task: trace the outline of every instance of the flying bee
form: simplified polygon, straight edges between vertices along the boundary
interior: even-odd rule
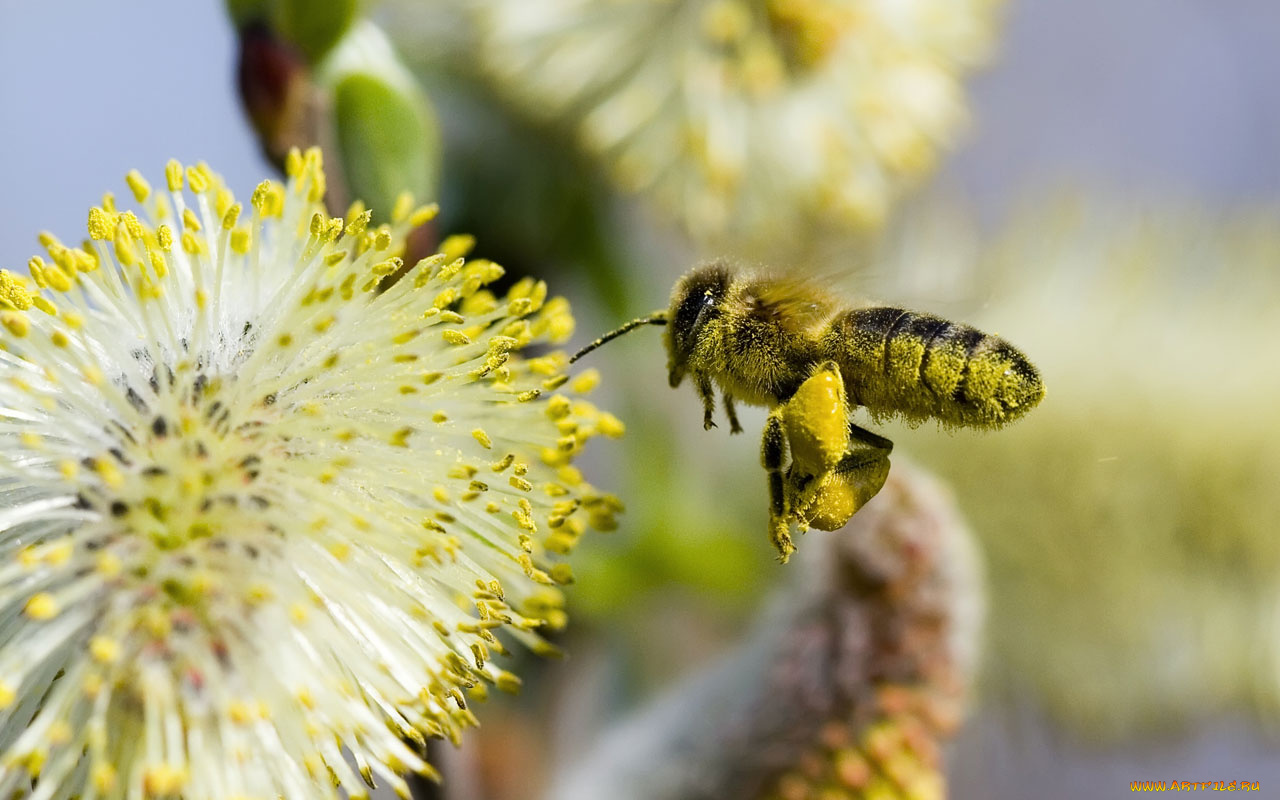
[[[1036,369],[1023,354],[1003,339],[935,316],[887,306],[851,307],[822,286],[798,279],[740,270],[719,261],[692,269],[675,286],[668,309],[632,321],[590,343],[571,358],[571,363],[616,337],[643,325],[664,325],[670,386],[677,387],[689,376],[704,406],[704,429],[714,428],[715,390],[718,386],[732,434],[742,431],[735,410],[736,401],[771,409],[762,436],[761,458],[769,479],[770,538],[784,563],[792,552],[791,525],[837,530],[882,487],[888,473],[892,442],[853,423],[852,412],[861,405],[877,420],[896,416],[915,423],[934,418],[944,425],[996,429],[1024,415],[1042,400],[1045,388]]]

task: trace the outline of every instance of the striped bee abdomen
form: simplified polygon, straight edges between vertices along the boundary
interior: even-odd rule
[[[867,407],[876,417],[899,415],[912,422],[933,418],[950,425],[997,428],[1025,414],[1039,402],[1045,390],[1037,371],[1021,352],[999,337],[934,316],[891,307],[874,307],[853,310],[835,319],[823,336],[824,354],[839,363],[851,402]]]

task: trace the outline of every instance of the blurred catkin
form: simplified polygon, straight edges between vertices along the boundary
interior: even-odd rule
[[[945,795],[940,748],[960,723],[965,686],[974,662],[981,605],[977,566],[967,533],[948,495],[931,478],[898,463],[883,491],[839,533],[812,533],[782,595],[746,645],[606,737],[598,748],[575,760],[575,765],[549,796],[558,800],[597,798],[660,800],[870,798],[939,798]]]
[[[995,35],[998,0],[904,0],[891,4],[830,0],[783,2],[759,0],[623,0],[604,4],[581,0],[483,0],[469,4],[478,19],[480,64],[497,91],[526,113],[571,125],[582,148],[597,157],[622,190],[639,193],[710,250],[782,254],[806,243],[818,228],[873,230],[882,223],[902,188],[927,173],[966,121],[963,76],[988,56]]]
[[[983,240],[962,224],[918,226],[883,263],[901,287],[942,285],[921,274],[943,268],[960,290],[951,299],[984,325],[1007,334],[1034,356],[1052,390],[1036,416],[998,437],[903,432],[895,438],[951,481],[980,536],[990,571],[992,648],[985,686],[993,698],[1030,697],[1089,736],[1128,736],[1210,716],[1242,714],[1273,721],[1280,708],[1278,611],[1280,599],[1280,493],[1280,432],[1274,399],[1280,395],[1280,367],[1273,348],[1280,339],[1280,235],[1275,208],[1214,214],[1166,202],[1142,208],[1093,195],[1027,204],[1003,232]]]

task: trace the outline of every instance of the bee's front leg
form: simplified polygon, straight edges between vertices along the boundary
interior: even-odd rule
[[[736,415],[736,410],[733,398],[726,392],[723,396],[723,400],[725,412],[730,424],[730,434],[736,434],[744,432]]]
[[[790,534],[790,512],[785,481],[782,470],[788,448],[781,407],[775,407],[770,413],[764,428],[761,448],[762,462],[767,474],[769,485],[769,537],[779,554],[779,562],[786,563],[795,549]]]
[[[717,426],[713,418],[715,406],[715,401],[713,385],[711,379],[704,374],[696,374],[695,379],[695,388],[702,402],[704,411],[704,429],[709,430]]]

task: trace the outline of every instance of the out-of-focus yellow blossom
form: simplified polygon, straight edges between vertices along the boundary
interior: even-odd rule
[[[807,236],[814,223],[855,229],[879,226],[903,185],[932,169],[939,149],[949,144],[966,117],[961,78],[990,51],[999,0],[488,0],[477,0],[484,62],[499,88],[531,113],[576,124],[586,147],[606,159],[621,186],[646,193],[701,240],[719,246]]]
[[[991,596],[990,697],[1030,692],[1057,719],[1083,728],[1091,736],[1126,736],[1208,716],[1255,714],[1272,721],[1280,711],[1280,537],[1275,534],[1280,512],[1280,425],[1276,424],[1275,398],[1280,396],[1280,368],[1274,345],[1280,338],[1280,233],[1275,209],[1213,212],[1166,202],[1142,207],[1092,194],[1050,203],[1030,202],[1004,232],[987,241],[966,235],[962,225],[920,226],[905,233],[901,254],[885,258],[886,271],[905,284],[925,285],[936,303],[943,283],[921,270],[946,271],[984,326],[1017,333],[1054,389],[1033,418],[998,438],[901,434],[897,441],[952,482],[987,555]]]
[[[484,288],[503,273],[493,262],[462,260],[468,240],[454,237],[388,287],[385,277],[399,271],[403,234],[435,213],[404,196],[383,226],[357,207],[345,219],[326,216],[320,153],[292,152],[286,183],[263,182],[243,206],[207,166],[170,163],[157,190],[135,171],[127,181],[141,211],[124,210],[110,194],[88,214],[88,240],[72,245],[41,233],[46,255],[31,258],[28,277],[0,271],[0,609],[0,795],[46,798],[359,796],[376,776],[407,796],[403,772],[435,773],[420,751],[429,736],[454,739],[474,720],[467,698],[520,683],[491,660],[512,640],[547,651],[538,628],[564,624],[557,586],[573,577],[560,559],[590,524],[608,528],[619,503],[591,489],[569,462],[587,439],[621,431],[617,420],[571,395],[559,352],[522,358],[526,344],[564,341],[573,326],[567,305],[527,279],[499,298]]]

